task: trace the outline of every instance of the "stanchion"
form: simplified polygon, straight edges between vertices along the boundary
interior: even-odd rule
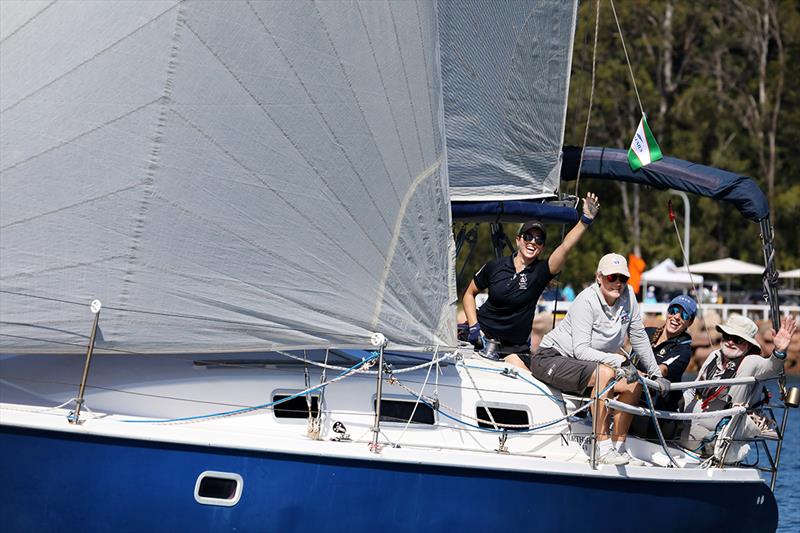
[[[385,337],[379,333],[372,334],[372,344],[379,347],[379,353],[376,388],[375,413],[374,424],[372,429],[373,433],[373,439],[369,450],[375,453],[380,453],[380,446],[378,442],[380,431],[380,422],[381,402],[383,374],[384,350],[386,343]]]
[[[781,396],[784,403],[784,409],[780,431],[779,438],[776,449],[776,455],[770,483],[770,489],[774,492],[781,455],[783,441],[785,436],[785,430],[788,419],[788,413],[790,408],[797,408],[800,403],[800,389],[793,387],[787,390],[785,386],[785,375],[781,374],[779,381],[779,385],[781,392]]]
[[[93,314],[95,315],[91,331],[85,362],[75,409],[68,417],[68,421],[73,424],[80,424],[80,414],[84,401],[85,388],[88,377],[93,350],[95,341],[100,312],[102,305],[100,300],[95,299],[91,303],[90,308]]]

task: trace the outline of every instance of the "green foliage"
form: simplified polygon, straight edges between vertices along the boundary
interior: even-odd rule
[[[776,148],[773,207],[779,270],[800,268],[800,224],[796,221],[800,204],[800,152],[795,148],[800,135],[800,88],[792,78],[800,57],[800,2],[785,0],[738,0],[682,3],[674,0],[631,0],[615,3],[642,102],[651,127],[665,155],[681,158],[751,176],[767,194],[768,181],[770,114],[779,105],[775,142]],[[596,81],[587,145],[627,148],[641,115],[609,3],[602,0],[598,39]],[[758,225],[742,218],[734,209],[705,198],[691,197],[691,263],[728,256],[759,263],[763,261]],[[591,278],[601,254],[614,251],[627,255],[636,247],[631,226],[623,214],[620,185],[581,180],[580,195],[590,190],[600,196],[602,208],[596,224],[573,251],[561,280],[579,287]],[[676,231],[667,215],[667,202],[672,198],[681,239],[683,235],[683,207],[681,199],[664,191],[640,189],[640,248],[649,268],[668,257],[682,264]],[[576,32],[565,145],[582,144],[590,92],[595,1],[585,1],[580,5]],[[756,41],[763,15],[773,10],[763,85],[759,87],[759,64],[761,49]],[[477,250],[464,272],[473,272],[494,255],[486,238],[489,228],[483,228],[484,248]],[[555,247],[560,228],[549,229],[548,251]],[[562,184],[562,191],[574,193],[575,182]],[[780,62],[779,50],[783,49],[784,63]],[[780,84],[781,68],[786,80]]]

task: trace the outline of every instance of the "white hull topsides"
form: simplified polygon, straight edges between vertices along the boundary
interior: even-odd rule
[[[197,364],[202,358],[187,356],[151,356],[146,365],[136,356],[103,356],[93,359],[81,424],[68,423],[69,404],[53,409],[75,397],[83,362],[82,356],[4,356],[0,365],[0,418],[3,425],[102,436],[235,449],[385,461],[579,475],[698,481],[758,481],[756,469],[700,469],[697,462],[677,449],[670,449],[681,468],[662,468],[669,462],[659,445],[629,437],[628,446],[634,454],[650,463],[643,467],[591,467],[587,444],[592,429],[586,418],[564,418],[575,406],[563,401],[561,394],[529,376],[505,371],[509,366],[470,356],[461,361],[433,366],[399,374],[383,383],[383,414],[400,405],[405,421],[380,421],[379,453],[372,453],[376,375],[357,372],[323,389],[319,438],[310,437],[308,418],[285,418],[272,407],[235,413],[243,409],[263,405],[321,383],[321,369],[309,364],[307,385],[303,364],[260,364],[263,358],[226,357],[233,365]],[[493,407],[497,421],[542,427],[535,431],[509,432],[503,443],[503,432],[480,427],[477,418],[487,418],[484,406]],[[438,397],[440,412],[420,402],[414,420],[432,415],[431,423],[406,423],[410,412],[401,406],[413,405],[420,391],[428,401]],[[333,431],[338,422],[343,426],[350,440],[340,441],[341,434]],[[500,420],[501,408],[513,417]],[[328,369],[327,381],[340,372]],[[233,411],[230,416],[210,416]]]

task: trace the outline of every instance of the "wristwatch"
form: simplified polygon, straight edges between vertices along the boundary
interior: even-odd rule
[[[782,360],[786,358],[788,352],[775,349],[774,349],[772,354],[777,358]]]

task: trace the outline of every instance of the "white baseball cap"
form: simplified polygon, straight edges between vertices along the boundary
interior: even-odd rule
[[[610,253],[603,256],[599,261],[597,271],[603,275],[621,274],[629,278],[630,274],[626,259],[621,255],[614,253]]]

